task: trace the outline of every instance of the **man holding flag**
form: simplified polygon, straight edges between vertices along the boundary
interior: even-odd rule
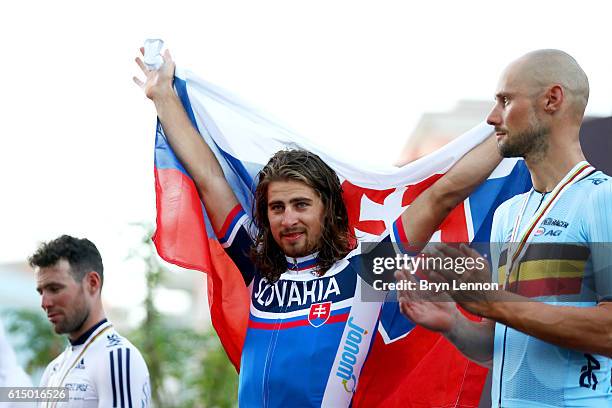
[[[609,219],[612,202],[612,181],[609,176],[593,168],[586,162],[580,146],[579,131],[589,95],[588,78],[573,57],[559,50],[540,50],[526,54],[508,66],[499,82],[495,105],[487,120],[494,126],[499,150],[506,157],[523,157],[533,179],[533,189],[504,202],[495,213],[491,237],[493,281],[501,284],[506,291],[451,291],[450,295],[467,310],[486,319],[479,322],[470,321],[460,314],[452,303],[423,301],[422,293],[407,290],[400,293],[401,309],[414,322],[441,333],[469,358],[481,364],[493,367],[492,404],[499,407],[612,406],[612,386],[610,382],[612,362],[612,224]],[[488,268],[470,271],[458,276],[453,270],[431,268],[427,278],[449,282],[478,283],[492,279]],[[451,258],[478,258],[478,252],[463,246],[459,250],[440,245],[431,254]],[[413,279],[405,272],[397,272],[398,279]]]
[[[159,70],[149,70],[139,57],[136,61],[146,76],[146,82],[133,78],[155,105],[162,130],[180,161],[194,182],[216,236],[239,269],[250,292],[250,312],[246,337],[241,355],[239,397],[241,406],[350,406],[359,376],[378,325],[386,293],[376,291],[368,285],[362,246],[356,242],[344,202],[342,187],[336,173],[316,155],[306,150],[278,151],[259,173],[255,190],[252,222],[239,201],[215,155],[199,134],[189,113],[173,89],[175,66],[167,50]],[[393,257],[391,244],[383,246],[384,241],[417,244],[427,242],[443,220],[499,163],[493,140],[489,138],[475,148],[430,187],[421,193],[398,218],[377,248],[383,248],[382,255]]]

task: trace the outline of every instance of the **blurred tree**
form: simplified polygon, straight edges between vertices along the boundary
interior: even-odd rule
[[[31,375],[46,368],[47,364],[61,353],[66,346],[67,342],[65,338],[54,333],[48,321],[42,311],[34,311],[27,309],[23,309],[13,310],[9,309],[3,313],[6,317],[7,324],[6,328],[16,341],[15,350],[28,350],[25,355],[26,361],[25,366],[25,370]]]
[[[141,325],[130,334],[131,341],[139,347],[148,365],[151,379],[153,401],[157,407],[195,407],[217,407],[221,408],[237,406],[237,397],[238,375],[228,359],[215,332],[211,328],[208,332],[200,333],[191,328],[178,326],[168,317],[163,315],[156,309],[154,300],[156,291],[163,283],[166,272],[160,261],[150,238],[152,229],[149,229],[143,238],[143,246],[133,253],[132,257],[136,256],[144,261],[147,291],[144,303],[145,317]]]

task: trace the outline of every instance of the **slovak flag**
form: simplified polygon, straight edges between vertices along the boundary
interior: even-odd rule
[[[336,171],[342,183],[350,223],[357,237],[371,242],[390,229],[401,212],[425,189],[439,178],[463,155],[486,138],[493,130],[484,123],[434,153],[401,168],[391,166],[369,169],[352,164],[349,159],[333,155],[227,92],[197,77],[188,71],[177,68],[175,75],[175,88],[191,121],[214,152],[243,209],[251,211],[256,174],[276,151],[288,148],[304,148],[317,154]],[[193,182],[171,149],[158,122],[155,149],[155,178],[157,213],[157,229],[153,239],[160,256],[168,262],[207,273],[208,297],[212,322],[231,361],[239,371],[240,355],[246,332],[250,297],[239,272],[222,249],[209,222]],[[441,336],[411,324],[403,318],[386,331],[381,324],[363,369],[353,402],[353,407],[384,406],[410,406],[477,407],[487,370],[466,360]],[[493,212],[500,203],[530,187],[529,174],[522,160],[504,160],[488,179],[467,200],[452,211],[433,238],[442,241],[471,241],[488,242]],[[308,321],[313,325],[323,324],[329,316],[329,305],[319,304],[311,308]],[[382,308],[381,317],[396,316],[397,303],[389,302]]]

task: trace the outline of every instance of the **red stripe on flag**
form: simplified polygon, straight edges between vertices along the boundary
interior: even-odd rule
[[[153,239],[159,255],[162,259],[185,268],[199,270],[207,273],[208,301],[213,325],[227,354],[237,371],[239,371],[240,357],[245,336],[248,317],[249,295],[242,276],[216,239],[208,239],[204,222],[202,206],[193,181],[177,169],[155,169],[155,179],[157,214],[157,227]]]
[[[180,171],[175,169],[159,169],[155,168],[155,182],[157,213],[156,230],[152,238],[160,257],[165,260],[185,268],[198,270],[206,272],[211,269],[207,237],[200,199],[193,181]]]
[[[402,206],[406,206],[410,204],[424,191],[428,188],[436,181],[444,175],[442,174],[435,174],[416,184],[408,186],[407,190],[404,193],[402,200]]]
[[[212,323],[228,356],[238,372],[239,371],[241,355],[247,328],[250,299],[248,289],[240,272],[216,239],[209,239],[210,256],[212,261],[212,269],[207,275],[208,298]]]
[[[464,202],[462,202],[453,209],[442,223],[439,228],[441,231],[441,242],[454,243],[464,242],[463,243],[469,242],[467,227],[467,222],[465,214]]]
[[[377,333],[373,346],[360,375],[359,382],[352,404],[354,408],[381,407],[389,408],[420,407],[477,407],[488,370],[468,360],[459,353],[452,344],[439,335],[417,326],[404,338],[385,345],[381,335]]]

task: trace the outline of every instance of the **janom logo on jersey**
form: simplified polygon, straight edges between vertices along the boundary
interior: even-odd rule
[[[345,390],[350,393],[354,392],[357,385],[357,381],[354,372],[354,367],[357,361],[363,336],[367,335],[368,331],[354,323],[353,322],[353,317],[349,317],[347,324],[350,329],[343,344],[343,351],[336,374],[337,377],[341,378]]]

